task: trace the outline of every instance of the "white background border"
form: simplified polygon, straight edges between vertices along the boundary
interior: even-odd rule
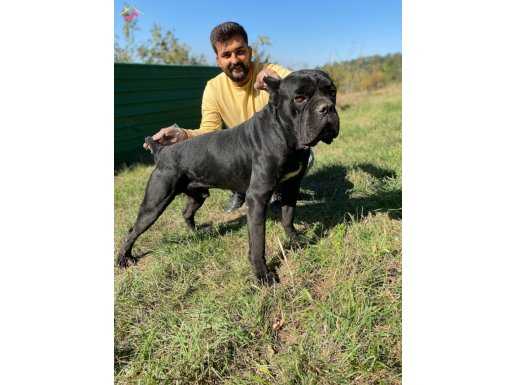
[[[0,200],[2,206],[0,288],[2,312],[0,331],[0,384],[111,384],[113,375],[113,4],[95,0],[85,3],[54,1],[2,4],[1,124],[2,146],[0,153],[3,185]],[[506,2],[434,1],[404,1],[403,20],[403,370],[403,384],[504,384],[513,381],[512,369],[514,337],[513,221],[514,215],[514,105],[513,11]]]
[[[113,380],[113,7],[110,2],[92,0],[87,2],[57,1],[3,3],[0,27],[2,56],[0,77],[2,149],[0,155],[2,172],[0,237],[1,241],[0,290],[1,299],[0,354],[0,384],[111,384]]]
[[[495,1],[405,1],[403,9],[403,333],[403,384],[513,384],[514,304],[513,252],[514,182],[514,80],[513,9],[508,9],[509,2]]]

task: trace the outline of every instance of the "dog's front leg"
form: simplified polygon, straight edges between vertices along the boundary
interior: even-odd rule
[[[289,239],[293,241],[297,239],[298,235],[293,225],[295,210],[299,193],[300,187],[300,182],[301,178],[297,178],[296,180],[290,181],[281,186],[281,222],[286,233]]]
[[[262,185],[259,190],[250,187],[246,195],[246,201],[248,208],[247,221],[249,240],[249,258],[255,274],[259,281],[266,284],[271,284],[275,282],[275,276],[267,269],[265,258],[265,234],[266,212],[267,204],[272,193],[272,188],[263,190]]]
[[[307,167],[309,152],[305,152],[303,160],[304,166],[300,174],[286,181],[279,186],[279,190],[281,195],[281,222],[288,237],[293,241],[297,240],[298,234],[293,225],[295,210],[300,191],[301,181],[305,174]]]

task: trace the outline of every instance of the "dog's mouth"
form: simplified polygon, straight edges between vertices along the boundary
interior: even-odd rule
[[[319,139],[323,142],[327,144],[333,143],[332,142],[335,137],[336,136],[334,132],[327,130],[325,131],[323,131],[322,134]]]
[[[310,147],[313,147],[321,141],[327,144],[330,144],[336,136],[335,132],[329,129],[323,129],[315,138],[306,144],[304,144],[301,146],[304,150]]]

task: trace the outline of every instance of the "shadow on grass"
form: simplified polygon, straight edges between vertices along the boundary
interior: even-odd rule
[[[402,193],[400,189],[386,190],[381,187],[389,179],[397,176],[393,170],[385,169],[369,163],[360,163],[347,168],[340,165],[332,165],[324,167],[304,177],[295,216],[295,222],[303,221],[312,224],[318,223],[322,224],[315,233],[318,236],[340,223],[352,221],[360,221],[371,213],[385,212],[393,219],[402,219]],[[192,232],[186,236],[170,234],[163,239],[164,242],[177,242],[181,243],[186,241],[203,240],[235,231],[246,225],[246,214],[241,215],[230,221],[221,223],[215,226],[210,223],[198,224],[196,232]],[[347,178],[347,170],[360,170],[378,179],[378,187],[376,193],[360,197],[350,197],[354,186]],[[280,222],[280,210],[268,209],[268,217]],[[293,244],[302,246],[310,242],[302,237]]]
[[[283,245],[285,249],[299,248],[319,242],[333,227],[339,224],[362,220],[371,213],[387,213],[391,219],[402,219],[402,191],[398,189],[388,189],[386,183],[397,176],[393,170],[385,169],[370,163],[360,163],[347,168],[341,165],[332,165],[320,168],[314,172],[304,177],[295,216],[295,223],[306,222],[311,228],[312,235],[308,236],[301,233],[296,241],[288,241]],[[186,243],[211,239],[238,230],[247,224],[246,215],[243,214],[227,222],[220,223],[215,226],[211,223],[198,224],[196,232],[182,233],[170,233],[163,236],[160,243]],[[358,170],[368,174],[376,179],[374,193],[360,197],[351,197],[354,186],[347,176],[347,171]],[[268,209],[268,217],[280,222],[280,212]],[[273,268],[281,262],[272,256],[271,263]]]
[[[212,222],[197,224],[195,231],[189,231],[187,235],[181,234],[167,234],[162,238],[161,242],[166,243],[183,243],[191,241],[201,241],[224,235],[233,231],[237,231],[242,227],[246,225],[246,215],[242,215],[229,221],[221,223],[215,226],[213,226]]]
[[[385,189],[386,182],[398,176],[394,171],[382,168],[369,163],[360,163],[347,168],[340,165],[333,165],[324,167],[304,177],[301,187],[301,195],[296,210],[296,222],[303,221],[308,223],[313,229],[313,235],[307,236],[300,234],[298,240],[285,242],[284,249],[299,248],[316,243],[327,234],[330,229],[339,224],[362,220],[371,213],[387,213],[391,219],[402,219],[402,191],[398,189]],[[377,186],[375,193],[361,197],[351,197],[354,186],[347,176],[347,170],[360,170],[376,178]],[[269,257],[268,267],[275,273],[282,263],[282,252]],[[280,213],[276,212],[271,216],[276,220],[280,220]]]
[[[344,222],[352,216],[354,220],[361,220],[370,213],[385,212],[393,219],[402,219],[402,193],[400,189],[388,190],[383,188],[388,180],[397,176],[393,170],[384,169],[369,163],[360,163],[347,168],[340,165],[333,165],[322,168],[304,178],[301,188],[311,192],[311,200],[301,201],[296,210],[296,217],[309,223],[320,222],[327,229]],[[379,180],[375,193],[361,197],[350,197],[354,186],[348,179],[346,170],[360,170]],[[308,194],[304,193],[301,200]]]

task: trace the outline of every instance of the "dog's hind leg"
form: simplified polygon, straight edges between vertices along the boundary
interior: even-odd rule
[[[188,197],[187,204],[182,213],[186,223],[191,230],[195,230],[195,225],[194,216],[196,212],[203,204],[205,200],[209,195],[209,191],[206,189],[188,189],[184,192]]]
[[[177,194],[176,190],[177,176],[169,170],[164,171],[159,169],[155,169],[149,179],[146,189],[144,198],[139,210],[138,216],[134,225],[130,230],[121,247],[118,254],[118,265],[121,267],[127,267],[130,262],[134,263],[138,261],[132,254],[132,248],[137,238],[151,226],[163,212]]]

